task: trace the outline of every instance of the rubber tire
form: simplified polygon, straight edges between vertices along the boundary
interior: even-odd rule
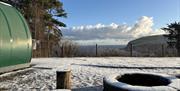
[[[104,88],[103,91],[180,91],[180,85],[179,87],[180,81],[180,79],[177,78],[173,76],[163,74],[151,73],[139,73],[138,74],[142,74],[155,75],[163,77],[161,78],[165,78],[169,80],[170,80],[171,83],[166,86],[154,86],[150,87],[144,86],[135,86],[120,82],[115,78],[122,76],[118,74],[109,76],[103,78],[103,84]],[[125,73],[128,74],[134,74],[134,73]],[[136,74],[138,73],[135,73]]]

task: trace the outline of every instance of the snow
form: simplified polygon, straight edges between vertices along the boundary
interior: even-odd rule
[[[169,86],[180,90],[180,79],[176,80],[177,79],[172,79],[172,82]]]
[[[11,5],[0,1],[0,3],[8,6],[12,6]]]
[[[18,91],[26,90],[24,91],[40,90],[44,91],[45,90],[55,90],[56,86],[56,71],[60,69],[65,66],[66,67],[70,67],[72,71],[72,90],[75,91],[102,91],[103,77],[114,74],[120,74],[132,72],[149,72],[165,74],[174,75],[180,74],[180,58],[174,58],[176,57],[168,58],[150,58],[121,57],[111,57],[93,58],[89,58],[83,57],[81,58],[36,58],[32,59],[31,63],[32,67],[30,68],[25,69],[7,73],[0,75],[0,90],[20,90]]]

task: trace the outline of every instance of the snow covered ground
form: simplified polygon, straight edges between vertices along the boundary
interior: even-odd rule
[[[122,74],[128,72],[150,72],[167,74],[174,75],[180,74],[180,58],[139,58],[119,57],[115,57],[93,58],[87,58],[83,57],[85,58],[38,58],[32,59],[31,66],[33,67],[22,70],[20,70],[3,74],[0,75],[0,90],[12,90],[17,91],[15,90],[24,91],[29,91],[36,90],[40,91],[53,90],[56,88],[56,70],[60,68],[58,67],[65,66],[70,66],[72,70],[72,90],[75,91],[102,91],[103,87],[102,86],[103,77],[113,74],[118,74],[116,73]]]

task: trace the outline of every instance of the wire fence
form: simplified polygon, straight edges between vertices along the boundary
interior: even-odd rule
[[[130,56],[148,57],[175,57],[177,56],[177,52],[176,48],[169,47],[168,45],[164,44],[150,44],[152,45],[147,44],[143,44],[137,45],[129,44],[128,48],[129,46]]]
[[[137,45],[129,44],[127,46],[113,45],[103,46],[105,45],[101,45],[95,44],[97,45],[85,46],[81,46],[75,47],[78,49],[74,49],[72,52],[68,52],[72,54],[70,55],[69,55],[66,53],[64,53],[66,49],[65,48],[63,45],[61,48],[61,54],[60,52],[61,57],[93,57],[175,57],[177,56],[177,52],[175,48],[171,48],[164,44],[150,44],[152,45],[146,44],[141,44]]]

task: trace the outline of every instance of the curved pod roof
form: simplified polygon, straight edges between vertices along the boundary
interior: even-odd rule
[[[21,64],[29,63],[31,59],[32,49],[32,40],[30,32],[27,24],[25,20],[21,14],[14,8],[10,5],[2,2],[0,2],[0,67],[4,67],[16,65]]]

